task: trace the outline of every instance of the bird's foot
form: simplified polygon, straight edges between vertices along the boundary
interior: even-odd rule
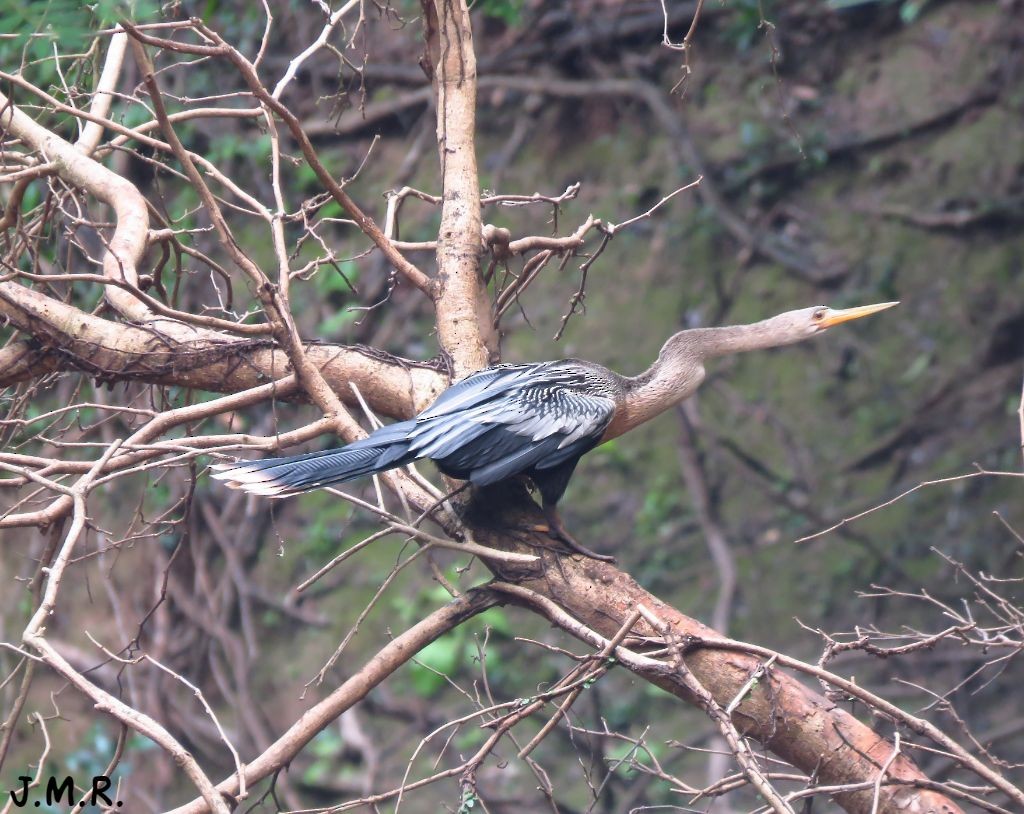
[[[549,527],[546,531],[552,538],[558,540],[575,552],[590,558],[605,562],[614,563],[618,562],[614,556],[597,553],[578,542],[566,529],[555,508],[545,508],[545,514],[548,520]]]

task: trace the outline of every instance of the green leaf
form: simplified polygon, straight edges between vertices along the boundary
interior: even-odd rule
[[[501,20],[511,27],[521,24],[525,5],[524,0],[478,0],[472,6],[472,10],[478,10],[485,16]]]
[[[330,336],[338,333],[355,319],[355,314],[347,309],[338,312],[324,321],[318,326],[317,333],[323,336]]]
[[[339,733],[332,729],[325,729],[318,733],[314,738],[310,746],[310,751],[317,757],[327,758],[336,756],[343,749],[343,742]]]
[[[931,362],[931,353],[922,353],[916,357],[902,376],[903,381],[911,381],[918,378],[926,372]]]
[[[493,632],[509,638],[513,637],[513,632],[511,624],[504,610],[500,608],[492,608],[479,615],[478,620],[491,628]]]
[[[900,8],[900,17],[903,22],[908,25],[914,22],[927,4],[927,0],[906,0]]]
[[[463,636],[458,630],[439,638],[421,650],[410,665],[413,687],[421,697],[431,697],[447,683],[444,676],[454,671],[460,662],[463,652]]]
[[[125,17],[140,21],[157,16],[159,7],[151,0],[137,0],[131,4],[117,0],[98,0],[92,4],[71,0],[37,0],[27,3],[22,0],[0,0],[0,15],[5,33],[15,33],[15,37],[4,44],[11,50],[19,52],[30,42],[29,57],[36,59],[44,59],[52,54],[52,43],[59,42],[63,53],[80,51],[98,28],[106,27]]]

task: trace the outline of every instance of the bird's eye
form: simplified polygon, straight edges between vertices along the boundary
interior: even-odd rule
[[[820,321],[824,319],[827,313],[827,308],[820,308],[815,310],[812,316],[814,321]]]

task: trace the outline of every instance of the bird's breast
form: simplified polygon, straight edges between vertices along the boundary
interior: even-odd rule
[[[672,376],[655,377],[634,388],[629,389],[618,402],[613,417],[601,439],[601,443],[617,437],[645,423],[689,397],[700,386],[705,374],[703,366],[697,365],[681,374],[677,372]]]
[[[621,404],[617,409],[612,419],[601,438],[599,443],[604,443],[625,433],[635,425],[629,423],[625,408]]]

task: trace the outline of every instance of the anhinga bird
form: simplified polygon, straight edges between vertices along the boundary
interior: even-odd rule
[[[520,475],[528,476],[539,490],[550,533],[576,551],[601,559],[612,559],[586,550],[565,530],[556,508],[581,456],[602,443],[631,430],[684,400],[698,388],[705,376],[704,363],[718,356],[797,343],[843,322],[863,317],[896,305],[892,302],[839,310],[822,306],[787,312],[755,324],[683,330],[667,340],[654,364],[638,376],[627,378],[593,362],[575,359],[528,364],[499,364],[473,373],[446,389],[431,406],[411,419],[379,428],[370,435],[344,447],[300,455],[218,466],[214,477],[254,494],[281,497],[293,495],[430,458],[445,475],[482,486]]]

